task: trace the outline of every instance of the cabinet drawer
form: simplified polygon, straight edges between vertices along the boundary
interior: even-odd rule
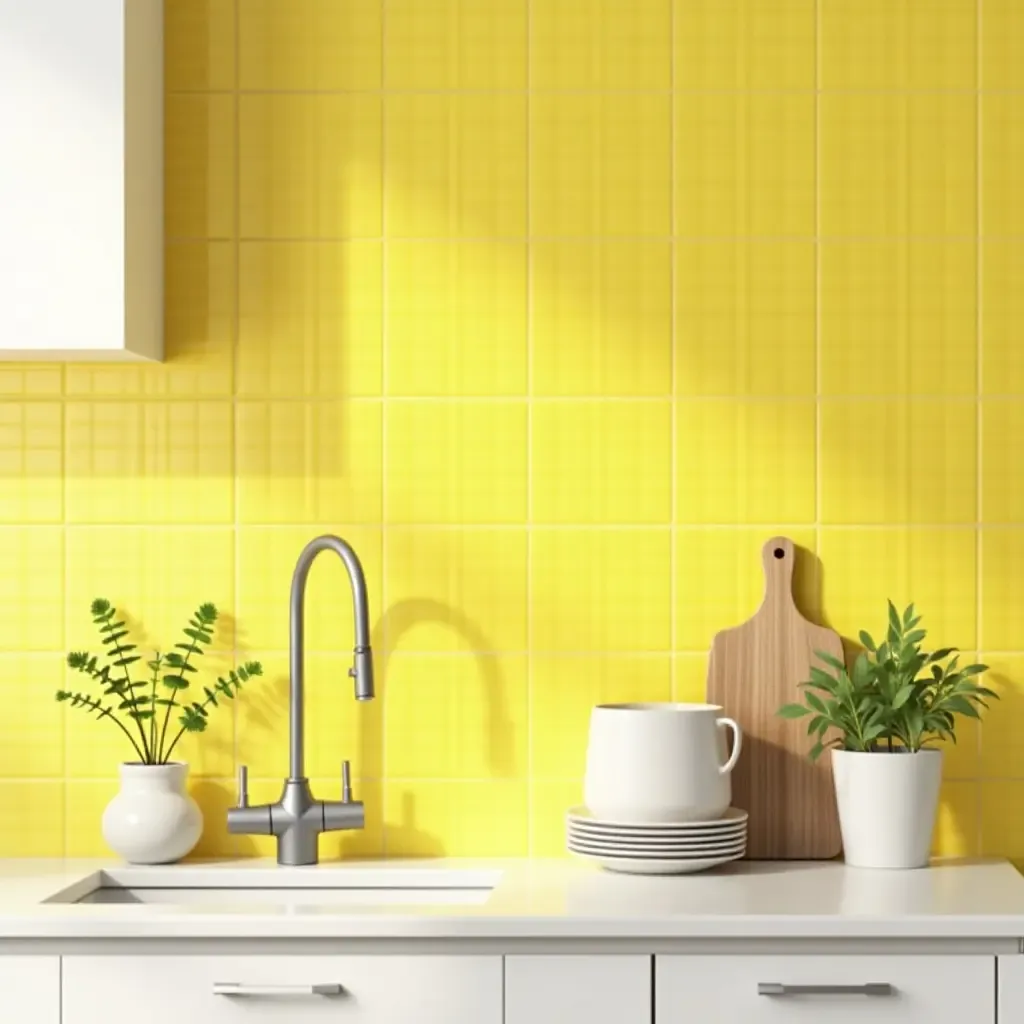
[[[0,1022],[15,1024],[60,1024],[60,959],[56,956],[16,956],[0,956]]]
[[[976,956],[665,956],[656,958],[656,1024],[737,1024],[782,1024],[966,1024],[995,1024],[995,958]],[[889,986],[888,994],[864,994],[864,985]]]
[[[171,956],[107,957],[73,956],[63,959],[63,1024],[223,1024],[413,1024],[502,1024],[502,964],[499,956]],[[344,990],[338,995],[315,994],[313,986],[339,986]],[[231,986],[237,986],[237,994],[216,994]]]

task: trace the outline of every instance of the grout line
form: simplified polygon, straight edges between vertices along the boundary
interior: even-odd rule
[[[240,42],[241,28],[240,0],[234,0],[235,95],[234,100],[234,136],[235,150],[234,159],[235,177],[234,216],[235,220],[234,257],[234,294],[232,336],[232,396],[233,414],[232,418],[233,486],[233,573],[235,614],[232,658],[235,664],[239,662],[237,607],[241,591],[240,554],[241,521],[240,510],[240,475],[238,383],[240,336],[241,286],[240,244],[241,228],[241,95],[241,46]],[[231,710],[233,730],[232,752],[234,769],[237,775],[240,758],[239,730],[241,717],[237,701],[233,701]]]
[[[976,402],[975,417],[976,439],[976,480],[975,583],[975,647],[980,649],[982,641],[982,537],[983,507],[982,492],[983,486],[982,403],[983,345],[982,283],[981,206],[982,114],[981,93],[982,53],[982,17],[983,0],[976,0],[976,30],[975,161],[976,188],[975,205],[975,230],[977,237],[975,255],[976,353]],[[981,786],[976,788],[976,852],[980,854],[983,849],[983,814]],[[983,723],[978,723],[975,739],[977,763],[980,771],[983,754]]]
[[[532,207],[532,58],[533,1],[527,0],[526,7],[526,144],[526,194],[525,198],[526,236],[525,254],[526,262],[526,446],[526,503],[527,507],[526,542],[526,662],[527,684],[526,690],[527,744],[526,786],[527,790],[527,857],[533,857],[535,840],[534,813],[535,806],[533,768],[534,722],[534,708],[533,691],[534,685],[532,608],[533,586],[532,560],[533,552],[533,407],[534,394],[533,335],[533,268]]]
[[[387,630],[387,585],[388,529],[389,517],[387,507],[388,451],[388,317],[389,303],[387,299],[388,271],[387,164],[387,143],[386,98],[382,91],[380,104],[381,132],[380,166],[381,226],[381,410],[381,520],[379,525],[381,534],[381,645],[384,652],[389,650]],[[381,857],[387,859],[388,829],[384,813],[388,787],[386,738],[387,684],[386,673],[381,673],[378,698],[382,701],[380,716],[380,771]],[[381,0],[381,50],[380,79],[383,88],[386,73],[385,58],[387,47],[388,1]]]
[[[972,234],[912,234],[894,233],[885,235],[807,234],[756,235],[744,234],[631,234],[611,235],[601,234],[499,235],[391,236],[389,241],[409,245],[521,245],[529,242],[551,244],[571,244],[583,246],[662,245],[673,240],[687,245],[734,245],[740,242],[752,245],[783,245],[810,244],[818,241],[835,245],[885,245],[912,244],[944,246],[973,243],[976,236]],[[365,243],[380,243],[384,240],[381,234],[357,235],[278,236],[248,235],[238,239],[243,245],[311,245],[322,246]],[[229,236],[168,235],[165,241],[170,246],[233,244],[237,239]],[[1020,242],[1024,237],[1021,233],[994,233],[985,237],[995,241]],[[109,366],[124,366],[129,364],[111,362]]]
[[[677,640],[677,576],[676,569],[677,547],[678,485],[677,475],[677,419],[678,413],[677,390],[677,344],[678,302],[676,282],[678,257],[675,235],[677,222],[676,195],[676,120],[677,116],[675,43],[676,31],[676,4],[671,4],[670,11],[669,42],[670,48],[670,86],[672,90],[670,104],[670,228],[673,237],[670,246],[670,383],[672,398],[670,413],[669,473],[670,483],[669,631],[671,652],[670,667],[670,699],[677,702],[675,660]]]
[[[651,87],[626,88],[605,86],[563,88],[472,88],[456,86],[451,88],[399,87],[314,89],[252,87],[239,90],[241,95],[266,96],[369,96],[373,95],[400,96],[421,95],[438,96],[519,96],[530,93],[542,96],[635,96],[665,96],[670,89]],[[971,96],[979,89],[973,87],[833,87],[812,89],[793,87],[759,88],[691,86],[677,87],[673,91],[681,95],[696,96],[708,95],[725,96],[805,96],[812,93],[849,96],[919,96],[923,95],[946,96]],[[234,90],[213,88],[199,89],[165,89],[165,97],[199,97],[232,95]],[[983,90],[986,94],[1018,96],[1024,94],[1024,89],[991,87]]]
[[[823,473],[822,468],[822,405],[820,400],[822,393],[822,288],[821,205],[821,106],[819,98],[819,88],[821,80],[821,0],[815,0],[815,87],[814,110],[814,213],[815,221],[814,270],[815,306],[814,337],[815,411],[815,517],[814,530],[816,554],[820,558],[821,545]],[[819,603],[823,606],[824,596],[820,591],[822,580],[818,579]],[[818,615],[823,615],[823,607],[818,607]]]

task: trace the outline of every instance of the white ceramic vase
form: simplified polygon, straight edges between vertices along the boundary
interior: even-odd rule
[[[863,868],[904,869],[924,867],[928,863],[942,775],[942,751],[924,750],[914,753],[868,753],[834,750],[832,754],[833,772],[845,860],[848,865]]]
[[[131,864],[164,864],[178,861],[194,848],[202,832],[203,822],[201,811],[186,789],[189,766],[183,762],[160,765],[125,763],[120,766],[121,789],[105,809],[102,820],[102,830],[104,838],[113,851]]]

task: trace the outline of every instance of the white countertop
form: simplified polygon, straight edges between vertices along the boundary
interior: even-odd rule
[[[920,871],[887,872],[851,869],[838,862],[741,862],[709,873],[678,877],[642,877],[611,874],[569,861],[436,861],[331,863],[309,868],[283,868],[268,860],[203,862],[160,868],[131,868],[98,861],[0,860],[0,939],[223,939],[341,938],[350,939],[656,939],[679,938],[758,939],[931,939],[1024,938],[1024,879],[1004,861],[941,861]],[[69,887],[73,899],[106,881],[138,887],[278,886],[327,887],[427,886],[485,884],[499,878],[492,892],[478,905],[404,905],[353,907],[261,904],[258,890],[249,902],[182,904],[105,905],[44,902]]]

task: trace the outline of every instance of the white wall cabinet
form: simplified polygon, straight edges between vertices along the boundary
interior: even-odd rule
[[[162,359],[163,282],[163,0],[0,0],[0,359]]]
[[[502,1024],[502,960],[500,956],[67,956],[63,962],[63,1024],[184,1024],[321,1024]],[[315,987],[342,986],[338,995],[317,994]],[[222,994],[235,985],[235,994]]]
[[[705,1024],[880,1024],[996,1024],[996,957],[988,956],[850,956],[665,956],[656,958],[655,993],[657,1024],[697,1021]],[[892,986],[889,995],[869,995],[862,987],[871,984]],[[761,985],[785,986],[775,994],[759,993]],[[1013,1021],[1018,1018],[1000,1016],[999,1020]]]
[[[643,955],[518,955],[505,957],[505,1024],[651,1024],[652,957]]]
[[[23,956],[17,955],[0,957],[0,1021],[16,1024],[60,1024],[61,1017],[60,996],[60,958],[56,956]]]

